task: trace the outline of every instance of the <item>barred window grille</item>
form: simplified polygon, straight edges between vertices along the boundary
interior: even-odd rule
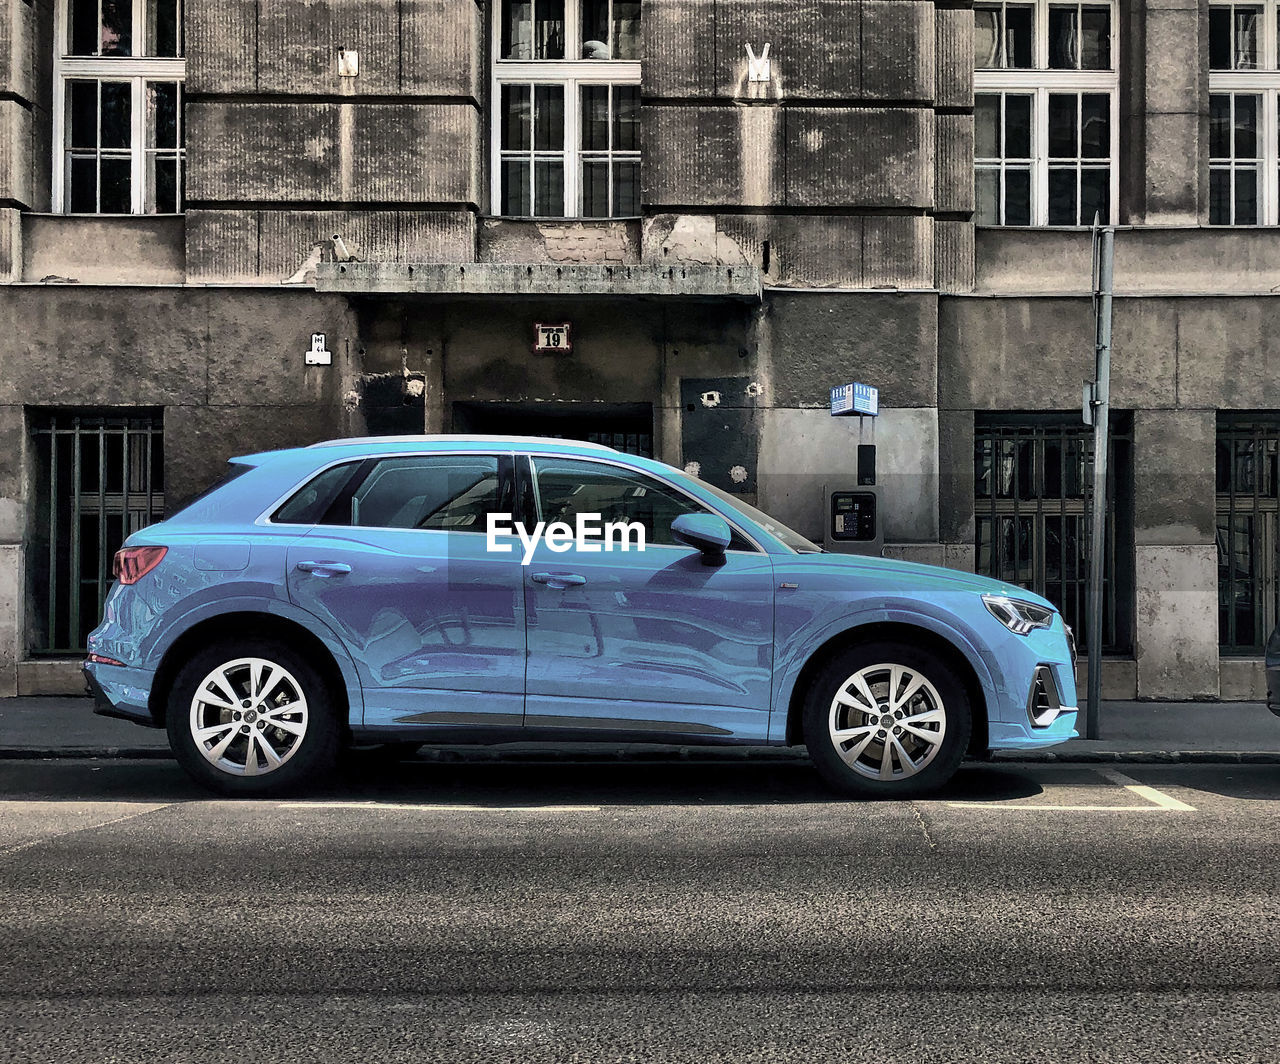
[[[158,411],[123,413],[93,412],[38,412],[30,418],[34,452],[35,514],[28,558],[29,600],[34,613],[31,631],[33,654],[83,654],[87,635],[98,624],[112,580],[111,558],[128,535],[162,518],[164,506],[162,414]]]
[[[1218,420],[1216,468],[1217,515],[1216,528],[1218,564],[1220,651],[1227,655],[1260,656],[1277,617],[1278,498],[1278,456],[1280,452],[1280,414],[1267,417],[1220,415]]]
[[[1045,596],[1060,609],[1082,647],[1087,638],[1093,463],[1093,429],[1063,418],[1030,415],[1018,420],[980,415],[975,426],[975,496],[977,572],[1013,583]],[[1124,653],[1132,647],[1132,504],[1129,427],[1126,417],[1113,415],[1103,599],[1103,648],[1110,653]]]

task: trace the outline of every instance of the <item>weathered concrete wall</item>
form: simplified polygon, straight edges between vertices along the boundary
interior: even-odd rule
[[[180,216],[94,217],[26,214],[22,216],[22,281],[39,282],[51,277],[88,284],[181,284],[186,280],[184,219]]]

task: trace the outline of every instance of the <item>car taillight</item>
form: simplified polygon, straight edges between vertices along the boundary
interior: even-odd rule
[[[122,549],[115,554],[113,561],[113,576],[125,585],[132,585],[156,567],[167,553],[167,546],[141,546]]]

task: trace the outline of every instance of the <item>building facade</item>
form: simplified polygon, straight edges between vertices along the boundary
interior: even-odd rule
[[[1280,70],[1277,0],[1241,4],[1204,0],[485,0],[0,0],[0,319],[0,694],[77,691],[74,661],[98,615],[119,540],[209,485],[230,456],[352,433],[509,431],[593,438],[689,467],[811,535],[821,535],[823,484],[851,476],[858,443],[875,442],[887,554],[987,572],[1048,593],[1083,634],[1093,437],[1081,422],[1081,382],[1093,375],[1091,221],[1118,224],[1104,693],[1111,697],[1250,698],[1262,692],[1261,648],[1277,614],[1280,422]],[[830,417],[829,387],[855,380],[879,386],[882,412],[874,422]],[[568,325],[568,350],[534,352],[537,325]]]

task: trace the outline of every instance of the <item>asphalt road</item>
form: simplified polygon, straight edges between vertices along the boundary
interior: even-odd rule
[[[1280,1061],[1280,766],[999,766],[966,767],[946,794],[927,802],[832,802],[804,764],[398,764],[367,760],[321,794],[296,802],[211,801],[168,762],[0,762],[0,1060],[399,1061]]]

